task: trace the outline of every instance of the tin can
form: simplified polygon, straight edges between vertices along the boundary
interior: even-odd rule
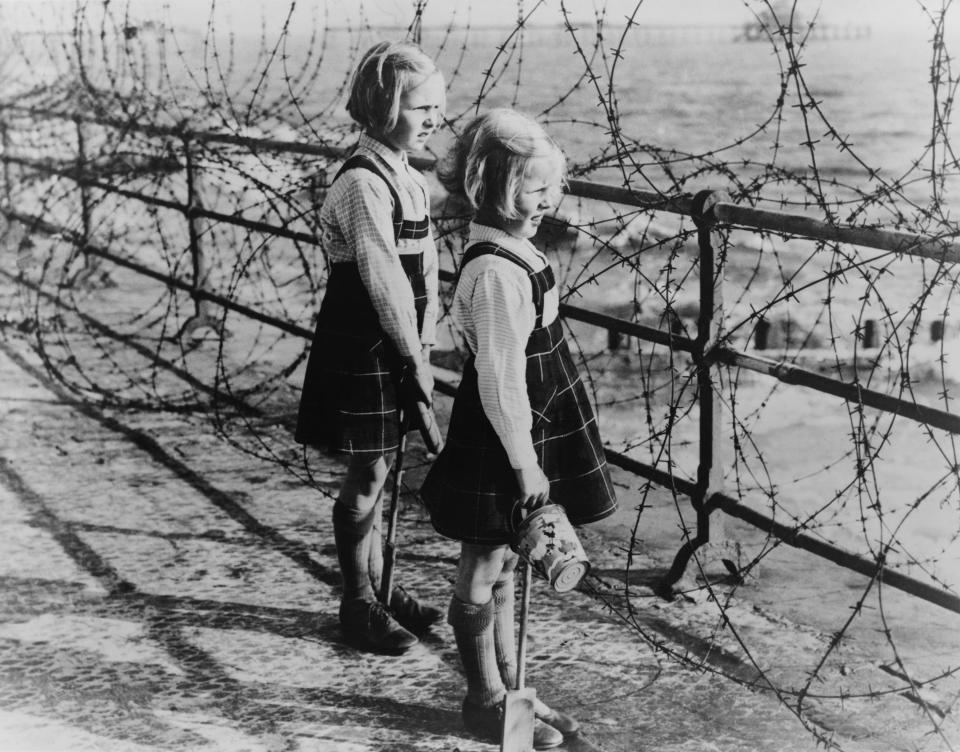
[[[582,545],[562,506],[548,503],[532,511],[522,520],[514,521],[514,548],[534,570],[546,579],[556,592],[566,592],[576,587],[589,570],[590,564]]]

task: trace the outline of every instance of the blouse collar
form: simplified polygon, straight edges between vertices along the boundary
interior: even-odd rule
[[[395,170],[400,171],[407,163],[407,155],[405,151],[395,151],[375,138],[364,132],[360,134],[358,147],[374,153]]]
[[[479,242],[491,242],[515,253],[529,262],[536,268],[546,265],[547,261],[545,255],[541,252],[527,239],[515,237],[498,228],[472,221],[469,226],[469,239],[470,243]]]

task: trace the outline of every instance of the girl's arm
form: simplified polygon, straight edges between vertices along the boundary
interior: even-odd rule
[[[538,465],[531,434],[532,418],[526,384],[526,344],[535,324],[536,316],[526,275],[518,268],[520,275],[511,274],[513,269],[495,261],[477,276],[472,293],[471,309],[477,341],[476,364],[482,406],[505,450],[514,470]]]
[[[473,292],[472,306],[477,342],[476,364],[480,397],[484,411],[501,441],[517,479],[519,500],[527,507],[534,507],[549,501],[549,482],[539,465],[531,436],[532,414],[527,394],[526,373],[526,345],[537,319],[526,274],[511,275],[492,265],[478,276]]]
[[[425,311],[421,343],[428,348],[436,343],[436,327],[439,310],[438,291],[438,274],[439,264],[438,253],[433,233],[433,228],[431,223],[427,240],[424,247],[424,272],[426,284],[427,302]]]
[[[336,212],[338,223],[346,241],[355,252],[359,273],[377,313],[380,324],[402,358],[417,369],[422,365],[421,344],[416,321],[413,292],[400,262],[393,234],[392,198],[384,180],[360,170],[353,170],[340,177],[351,181]]]

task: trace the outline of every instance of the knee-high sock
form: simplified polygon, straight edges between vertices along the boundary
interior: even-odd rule
[[[374,593],[379,597],[380,593],[384,562],[382,537],[383,493],[381,492],[371,515],[372,520],[370,532],[365,541],[367,556],[369,577]]]
[[[497,662],[502,680],[506,687],[512,689],[516,687],[517,671],[517,650],[515,634],[515,580],[512,575],[509,579],[498,582],[493,588],[494,626],[494,638]]]
[[[494,638],[498,667],[505,688],[512,689],[516,687],[518,664],[515,623],[515,578],[512,574],[509,579],[499,582],[493,587],[494,623]],[[539,715],[543,715],[551,711],[539,697],[535,697],[535,712]]]
[[[493,624],[494,608],[493,601],[480,605],[469,604],[453,595],[448,612],[448,622],[453,629],[458,650],[467,680],[467,697],[470,702],[485,707],[500,702],[505,694],[505,689],[497,663]]]
[[[334,534],[343,583],[343,600],[359,598],[370,600],[375,597],[371,588],[368,562],[369,552],[367,543],[374,520],[373,510],[364,513],[341,503],[338,499],[333,508],[333,518]]]

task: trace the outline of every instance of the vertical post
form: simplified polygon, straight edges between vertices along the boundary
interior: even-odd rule
[[[82,284],[89,281],[96,272],[96,264],[93,257],[88,253],[88,247],[92,236],[91,205],[90,191],[87,182],[87,155],[84,129],[80,116],[74,116],[77,145],[77,154],[75,166],[75,181],[79,189],[82,227],[81,232],[81,240],[79,249],[83,256],[83,267],[72,279],[72,285]]]
[[[0,120],[0,143],[2,143],[3,159],[3,174],[6,205],[12,209],[12,195],[13,195],[10,171],[10,166],[8,160],[10,148],[10,139],[7,125],[5,120]]]
[[[705,529],[704,542],[709,541],[710,532],[707,503],[711,496],[723,490],[723,444],[721,407],[716,395],[716,387],[720,384],[718,363],[711,356],[711,350],[719,343],[724,319],[723,296],[723,269],[711,242],[711,233],[714,222],[712,214],[704,212],[697,224],[700,253],[700,306],[696,344],[698,399],[700,404],[699,459],[695,504],[700,519],[701,510],[706,510],[702,523]],[[719,536],[723,534],[722,516],[713,531]]]
[[[758,350],[763,350],[767,349],[771,324],[766,318],[760,318],[757,322],[755,329],[755,348]]]
[[[655,590],[660,596],[673,598],[673,586],[683,575],[694,552],[713,538],[714,543],[721,542],[724,533],[722,516],[711,531],[710,513],[717,507],[711,500],[722,491],[724,470],[721,402],[716,398],[715,386],[719,384],[719,367],[712,353],[721,337],[724,319],[723,298],[723,266],[713,248],[711,234],[715,221],[712,212],[713,205],[727,198],[725,194],[702,190],[694,197],[691,210],[698,232],[700,277],[699,288],[700,305],[693,358],[697,369],[697,398],[700,406],[699,427],[699,459],[696,483],[691,499],[696,516],[696,533],[682,544],[668,573]]]
[[[206,263],[200,238],[199,210],[202,206],[200,195],[200,186],[193,151],[191,146],[189,134],[183,136],[183,144],[185,155],[185,172],[187,192],[187,198],[184,212],[186,217],[192,266],[192,294],[194,305],[194,314],[185,323],[178,334],[180,338],[192,335],[200,328],[215,328],[215,321],[209,312],[209,301],[203,300],[199,293],[202,291],[207,275]]]
[[[931,342],[937,342],[943,339],[944,335],[944,323],[942,319],[931,321],[930,331]]]

